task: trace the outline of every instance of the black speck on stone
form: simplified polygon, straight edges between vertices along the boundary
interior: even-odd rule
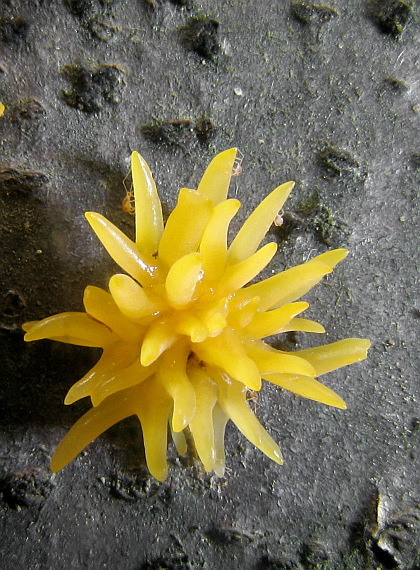
[[[93,37],[105,41],[112,39],[114,36],[116,28],[102,20],[109,15],[110,10],[109,9],[113,3],[113,0],[65,0],[70,13],[77,17],[82,25],[90,32]]]
[[[321,242],[331,247],[339,247],[345,245],[352,232],[351,227],[342,219],[333,215],[331,211],[328,207],[321,205],[312,218],[309,223],[309,227],[315,231]]]
[[[402,511],[391,516],[384,524],[380,531],[374,538],[371,548],[376,560],[385,568],[404,568],[411,569],[420,567],[420,505],[417,501]]]
[[[177,146],[184,148],[190,144],[195,137],[194,127],[191,121],[187,120],[175,120],[171,121],[164,121],[149,125],[145,125],[141,127],[141,133],[153,142],[171,146]]]
[[[46,471],[42,469],[31,469],[26,471],[10,474],[0,480],[0,489],[2,492],[4,502],[10,507],[16,509],[35,507],[40,508],[53,489],[53,485],[50,479],[51,475]]]
[[[412,435],[416,434],[420,434],[420,418],[416,417],[414,417],[411,421],[410,426],[410,430]]]
[[[219,35],[219,22],[213,19],[207,18],[192,18],[186,26],[181,31],[181,42],[186,48],[209,60],[214,60],[220,50]]]
[[[40,190],[48,183],[48,178],[43,173],[32,171],[22,171],[7,167],[0,167],[0,196],[19,195],[27,195]]]
[[[416,168],[420,168],[420,152],[416,152],[412,154],[411,161],[414,167]]]
[[[276,341],[275,348],[286,351],[295,350],[300,344],[302,347],[301,338],[302,333],[295,331],[290,331],[285,333],[284,337],[280,341]]]
[[[77,65],[73,66],[65,66],[64,74],[71,83],[73,87],[72,91],[63,92],[63,100],[70,106],[87,113],[94,113],[100,111],[106,103],[116,104],[120,101],[123,78],[123,71],[114,65],[82,66]]]
[[[65,4],[66,4],[70,13],[76,16],[82,20],[87,20],[94,17],[99,13],[102,12],[112,4],[114,3],[114,0],[65,0]]]
[[[214,125],[211,120],[207,117],[203,115],[197,121],[195,127],[196,136],[200,143],[205,144],[209,143],[216,133],[216,129]]]
[[[116,29],[115,27],[97,19],[90,19],[86,25],[86,27],[89,31],[93,37],[103,41],[108,41],[112,39],[115,35]]]
[[[146,497],[150,497],[163,492],[163,488],[150,478],[148,473],[142,471],[141,472],[123,473],[117,472],[110,477],[101,479],[101,481],[109,490],[111,496],[117,499],[129,502],[132,502]]]
[[[385,85],[388,89],[394,93],[398,94],[402,94],[407,92],[409,89],[409,87],[406,82],[396,77],[395,77],[389,76],[391,77],[386,77],[384,81]]]
[[[65,3],[70,13],[82,19],[87,19],[92,17],[96,14],[98,10],[99,2],[94,0],[65,0]]]
[[[8,290],[3,296],[0,302],[0,327],[2,330],[11,331],[20,330],[22,314],[26,308],[26,302],[22,295],[17,290]]]
[[[321,567],[329,561],[329,555],[325,545],[318,541],[312,541],[304,545],[303,552],[303,562],[309,567]]]
[[[400,36],[409,18],[413,3],[402,0],[377,0],[371,7],[371,14],[372,18],[378,26],[383,32],[396,38]]]
[[[191,570],[192,566],[189,562],[187,555],[182,555],[178,557],[172,557],[166,558],[162,557],[152,561],[144,563],[141,567],[141,570]]]
[[[321,4],[317,4],[310,2],[301,2],[297,1],[291,3],[291,12],[294,17],[305,24],[323,24],[338,16],[338,12],[329,6]]]
[[[362,173],[360,164],[350,152],[344,149],[343,149],[330,146],[320,152],[319,157],[320,164],[321,164],[328,175],[332,177],[342,177],[354,175],[360,176]]]
[[[193,3],[192,0],[169,0],[170,3],[176,6],[181,7],[192,8]]]
[[[385,548],[383,548],[376,543],[374,543],[371,548],[373,554],[377,562],[381,565],[380,567],[387,570],[391,570],[397,568],[401,568],[398,562],[395,558],[394,552],[390,552]]]
[[[27,20],[24,16],[13,16],[11,17],[4,17],[0,18],[0,37],[3,42],[8,43],[18,43],[21,41],[26,39],[29,29],[29,24]]]
[[[30,99],[20,104],[16,109],[15,114],[16,118],[27,121],[38,121],[43,118],[46,114],[46,110],[40,102],[35,99]]]
[[[271,558],[267,556],[264,556],[257,567],[257,570],[299,570],[303,567],[295,560],[282,556],[274,558]]]
[[[281,225],[273,225],[270,231],[275,234],[278,238],[283,240],[289,238],[291,235],[305,232],[306,226],[306,222],[297,214],[293,212],[285,212],[281,215],[282,221]]]
[[[251,534],[234,528],[221,527],[219,528],[215,527],[206,532],[206,536],[211,540],[220,544],[240,544],[244,546],[254,542],[254,538]]]

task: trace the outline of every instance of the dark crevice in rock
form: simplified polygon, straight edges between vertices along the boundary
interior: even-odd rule
[[[115,65],[102,65],[92,66],[70,65],[65,67],[64,74],[71,83],[73,87],[71,91],[63,92],[63,100],[70,106],[87,113],[94,113],[100,111],[106,103],[116,104],[120,102],[123,79],[123,71]]]
[[[214,60],[220,50],[219,35],[219,22],[210,18],[192,18],[188,24],[181,29],[181,42],[186,48],[209,60]]]

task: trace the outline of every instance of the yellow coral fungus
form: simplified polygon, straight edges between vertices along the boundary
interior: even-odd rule
[[[321,254],[307,262],[257,283],[246,286],[270,261],[276,252],[276,245],[272,243],[257,248],[294,186],[292,182],[282,184],[267,196],[247,219],[231,244],[227,243],[228,225],[240,207],[240,201],[226,198],[237,151],[233,148],[219,154],[211,161],[196,190],[181,188],[177,204],[164,226],[159,196],[149,166],[137,152],[132,153],[132,169],[136,222],[135,242],[131,240],[99,213],[86,213],[88,221],[110,255],[126,273],[111,276],[108,292],[89,285],[84,294],[85,313],[67,312],[24,325],[26,342],[46,338],[76,345],[102,347],[103,353],[97,364],[71,388],[65,400],[66,405],[89,395],[93,406],[70,430],[56,449],[50,466],[54,472],[61,469],[110,426],[129,416],[136,415],[141,422],[148,469],[157,480],[167,477],[167,434],[168,422],[178,452],[183,455],[187,449],[184,430],[189,430],[205,470],[222,476],[225,468],[224,433],[226,424],[230,419],[252,443],[277,463],[282,463],[281,450],[259,422],[247,402],[247,391],[260,391],[263,379],[301,396],[344,409],[344,401],[314,377],[365,358],[370,342],[365,339],[349,339],[292,353],[272,348],[260,339],[287,331],[325,332],[320,324],[297,316],[308,307],[308,303],[296,300],[310,290],[348,254],[343,248]]]

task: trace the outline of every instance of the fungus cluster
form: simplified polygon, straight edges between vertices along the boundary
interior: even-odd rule
[[[88,212],[86,218],[107,251],[124,272],[112,276],[109,282],[109,292],[94,286],[86,287],[84,295],[85,312],[66,312],[24,325],[26,342],[47,338],[71,344],[103,348],[103,353],[97,364],[69,390],[64,403],[69,404],[89,396],[93,407],[76,422],[58,446],[51,461],[52,471],[57,472],[76,457],[86,446],[112,425],[132,415],[137,416],[141,424],[148,468],[155,479],[164,480],[168,472],[166,455],[168,426],[179,454],[187,453],[185,431],[189,431],[205,470],[223,476],[225,467],[224,432],[229,419],[258,448],[278,464],[282,462],[280,448],[260,423],[248,404],[248,391],[260,391],[263,379],[304,397],[343,409],[345,401],[315,378],[332,370],[365,359],[369,340],[350,338],[322,346],[291,352],[276,349],[265,343],[264,338],[290,331],[324,333],[323,325],[300,316],[308,306],[307,302],[297,301],[348,255],[346,249],[335,249],[259,282],[248,285],[274,257],[277,247],[274,242],[258,247],[295,184],[289,182],[281,185],[268,195],[249,216],[229,245],[227,240],[229,223],[238,211],[241,202],[226,198],[231,177],[235,171],[237,150],[231,149],[217,155],[208,166],[196,190],[181,188],[176,206],[164,224],[160,202],[152,175],[146,161],[135,151],[132,155],[132,174],[134,190],[135,236],[134,242],[100,214]]]

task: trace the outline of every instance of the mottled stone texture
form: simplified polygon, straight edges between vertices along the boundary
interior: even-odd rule
[[[0,122],[2,148],[0,162],[0,498],[0,567],[4,570],[24,568],[212,569],[414,569],[419,567],[419,306],[418,293],[419,144],[418,140],[420,96],[418,47],[419,3],[402,1],[335,0],[331,2],[244,1],[94,0],[16,0],[2,2],[0,17],[0,102],[7,106]],[[46,341],[25,345],[19,325],[64,310],[80,310],[84,286],[93,284],[105,287],[114,268],[82,217],[86,210],[99,211],[129,234],[134,219],[121,208],[131,149],[142,152],[156,176],[166,215],[171,210],[179,186],[194,187],[211,156],[234,144],[243,152],[242,173],[233,179],[232,194],[243,202],[240,219],[269,191],[286,179],[298,182],[279,223],[268,234],[279,243],[274,270],[287,267],[343,243],[352,253],[309,297],[312,318],[322,321],[328,332],[325,343],[349,336],[367,336],[374,342],[368,361],[325,376],[325,381],[347,401],[348,411],[334,410],[267,386],[252,406],[283,450],[286,464],[279,468],[234,430],[227,429],[228,472],[225,480],[204,474],[193,453],[179,460],[171,448],[171,477],[162,485],[151,479],[145,469],[140,429],[133,419],[117,425],[56,477],[49,472],[49,457],[67,428],[88,408],[88,402],[66,407],[62,403],[67,390],[98,358],[94,351]],[[282,340],[289,349],[310,346],[309,335],[293,334]]]

